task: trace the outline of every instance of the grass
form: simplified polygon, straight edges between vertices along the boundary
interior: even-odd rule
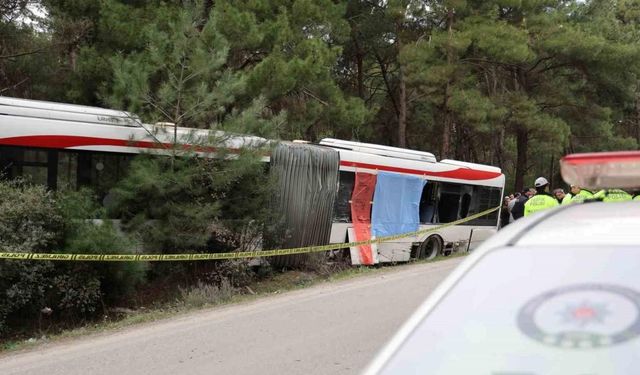
[[[223,282],[221,286],[199,283],[192,287],[179,290],[179,297],[176,301],[133,311],[121,318],[113,319],[107,318],[103,321],[97,322],[49,336],[34,337],[26,340],[10,340],[0,343],[0,354],[29,349],[48,343],[59,342],[70,339],[117,330],[132,326],[156,321],[216,306],[245,302],[266,296],[305,288],[325,282],[333,282],[355,278],[366,275],[390,272],[409,265],[435,262],[456,257],[463,257],[467,253],[456,253],[447,257],[439,256],[432,260],[422,260],[404,263],[375,266],[356,266],[327,268],[317,271],[288,271],[275,274],[267,279],[255,282],[244,288],[234,288],[227,282]]]

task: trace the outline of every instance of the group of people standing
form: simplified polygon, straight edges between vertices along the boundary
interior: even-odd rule
[[[534,183],[535,188],[526,188],[521,192],[512,194],[504,198],[501,217],[501,226],[505,226],[510,223],[522,217],[527,216],[539,211],[561,205],[565,205],[575,203],[581,203],[588,200],[599,200],[605,202],[615,202],[635,200],[640,201],[640,192],[636,192],[635,196],[630,193],[620,189],[607,189],[601,190],[595,193],[579,186],[571,185],[569,193],[565,193],[564,189],[560,188],[554,189],[552,194],[550,191],[550,185],[547,179],[543,177],[538,177]]]

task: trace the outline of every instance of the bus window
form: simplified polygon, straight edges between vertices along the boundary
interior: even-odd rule
[[[423,224],[430,224],[434,222],[434,218],[436,210],[436,196],[438,188],[438,182],[427,181],[423,189],[420,201],[419,211],[420,223]]]
[[[17,177],[16,173],[16,167],[18,160],[18,156],[17,156],[19,149],[11,147],[0,146],[0,177],[10,179]]]
[[[31,183],[37,185],[47,186],[48,174],[47,167],[35,166],[21,166],[21,175],[27,183]]]
[[[501,201],[501,189],[496,187],[474,186],[470,207],[468,214],[471,215],[479,213],[486,210],[500,205]],[[498,216],[498,212],[494,211],[493,213],[471,221],[469,225],[493,226],[497,225]]]
[[[468,215],[470,207],[471,201],[471,195],[468,193],[466,193],[462,196],[460,214],[460,218],[466,218]]]
[[[93,153],[91,156],[91,176],[92,186],[100,198],[101,199],[125,176],[131,157],[127,155],[108,153]]]
[[[75,164],[76,168],[77,186],[89,186],[94,190],[101,201],[108,193],[125,175],[133,156],[124,154],[93,152],[80,152],[69,160],[69,168],[72,169]]]
[[[56,189],[55,178],[57,163],[57,151],[27,148],[2,147],[0,150],[0,162],[2,169],[2,176],[8,178],[21,178],[30,183],[47,186],[51,189]]]
[[[457,220],[460,211],[461,185],[449,183],[442,183],[440,189],[440,193],[438,201],[438,223],[448,223]]]
[[[351,207],[350,202],[355,182],[355,172],[340,171],[339,182],[339,187],[334,204],[333,217],[333,222],[351,223]]]
[[[77,176],[78,154],[74,152],[70,152],[60,151],[58,154],[57,183],[57,189],[62,190],[76,190],[77,186]]]
[[[21,169],[20,174],[28,182],[39,185],[48,186],[48,178],[49,174],[48,161],[48,152],[45,150],[28,149],[24,150],[20,164]]]

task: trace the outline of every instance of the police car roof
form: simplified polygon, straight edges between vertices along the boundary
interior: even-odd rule
[[[638,223],[640,223],[640,202],[631,201],[615,203],[591,202],[561,206],[555,209],[543,211],[531,216],[519,220],[500,231],[499,235],[492,237],[483,244],[482,248],[494,248],[500,246],[509,246],[552,245],[556,246],[571,245],[638,245],[640,241],[640,236]]]

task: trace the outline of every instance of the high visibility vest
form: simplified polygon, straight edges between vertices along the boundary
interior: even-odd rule
[[[539,211],[547,209],[552,208],[559,205],[558,201],[554,198],[549,195],[545,194],[537,194],[530,198],[525,204],[524,216],[527,216]]]
[[[581,190],[578,194],[574,195],[572,199],[572,203],[581,203],[589,199],[593,199],[593,194],[587,190],[581,189]]]
[[[633,200],[636,201],[640,201],[640,195],[638,195],[634,197]]]
[[[594,198],[602,198],[602,202],[614,202],[629,201],[633,199],[631,195],[624,191],[619,189],[607,189],[601,191],[594,195]]]
[[[572,194],[569,193],[565,195],[565,196],[562,200],[561,204],[563,205],[567,205],[571,203],[573,197]]]

